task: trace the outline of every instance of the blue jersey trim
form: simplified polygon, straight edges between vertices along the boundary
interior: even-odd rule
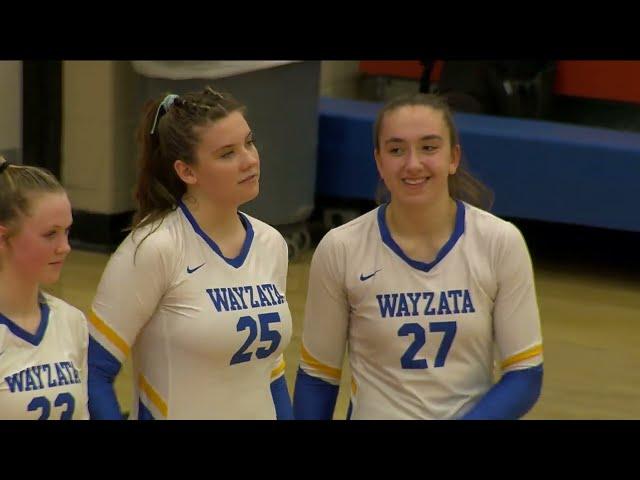
[[[462,417],[463,420],[515,420],[520,418],[530,411],[537,401],[541,393],[543,378],[543,364],[526,369],[507,372],[480,400],[469,412]]]
[[[293,406],[294,416],[296,420],[332,420],[339,389],[339,386],[331,384],[322,379],[309,375],[300,368],[298,368],[294,392]]]
[[[40,313],[40,324],[35,334],[31,334],[15,323],[7,317],[0,313],[0,324],[6,325],[11,332],[16,336],[37,347],[40,344],[45,333],[48,325],[50,310],[47,304],[43,302],[39,303]]]
[[[271,382],[270,387],[276,413],[277,420],[294,420],[292,404],[288,391],[285,375],[283,375]]]
[[[384,244],[390,248],[404,261],[413,268],[426,272],[428,272],[436,266],[451,250],[464,232],[465,220],[465,209],[464,205],[460,200],[456,200],[457,209],[454,230],[451,236],[442,248],[441,248],[433,262],[429,263],[417,261],[410,258],[406,255],[392,237],[390,232],[386,223],[385,214],[388,204],[384,204],[379,207],[377,216],[380,233]]]
[[[138,405],[138,420],[156,420],[150,411],[143,403],[140,399]]]
[[[248,218],[240,212],[238,212],[239,217],[246,231],[245,239],[241,250],[237,257],[231,259],[224,256],[216,243],[202,230],[193,216],[184,203],[180,200],[179,206],[185,216],[192,226],[194,230],[209,246],[214,252],[228,264],[236,268],[238,268],[242,266],[247,256],[251,246],[254,235],[254,232],[251,224]]]
[[[121,364],[115,357],[90,335],[89,337],[88,358],[88,407],[91,419],[99,419],[97,420],[110,419],[115,420],[122,419],[122,415],[114,389],[113,383],[121,368]]]

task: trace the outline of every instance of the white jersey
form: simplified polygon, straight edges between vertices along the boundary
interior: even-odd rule
[[[88,328],[86,318],[81,311],[50,295],[43,294],[44,300],[40,305],[41,313],[41,323],[35,335],[26,331],[6,317],[0,314],[0,419],[39,419],[46,420],[89,419],[87,403],[87,366]]]
[[[158,228],[140,243],[153,227],[145,227],[127,237],[110,259],[100,282],[90,316],[90,334],[121,363],[131,351],[133,356],[134,392],[132,418],[179,419],[276,419],[276,413],[270,389],[271,382],[284,374],[283,352],[290,340],[292,329],[290,311],[285,297],[288,256],[286,241],[274,228],[252,217],[240,214],[247,232],[242,250],[236,259],[225,258],[213,240],[204,233],[186,207],[182,203],[179,208],[167,215]]]
[[[531,262],[523,237],[514,225],[468,204],[458,202],[455,231],[431,264],[408,259],[392,238],[385,221],[386,204],[329,232],[319,244],[312,259],[305,315],[301,366],[305,373],[338,385],[346,344],[352,373],[352,419],[446,419],[459,417],[471,409],[493,385],[494,351],[498,354],[503,372],[535,366],[542,362],[542,339]]]

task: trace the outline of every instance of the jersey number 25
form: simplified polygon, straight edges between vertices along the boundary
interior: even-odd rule
[[[236,353],[231,358],[230,365],[247,362],[251,360],[253,352],[247,350],[252,346],[258,335],[258,329],[260,333],[260,341],[263,342],[267,341],[271,344],[267,347],[260,347],[255,350],[255,354],[258,359],[263,359],[267,357],[277,349],[281,340],[281,334],[277,331],[269,329],[271,323],[280,323],[280,318],[277,312],[258,314],[260,328],[258,328],[258,324],[252,316],[241,316],[236,327],[238,332],[248,329],[249,335],[246,341]]]

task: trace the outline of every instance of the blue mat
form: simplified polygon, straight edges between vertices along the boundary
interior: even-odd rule
[[[456,119],[464,155],[473,174],[493,189],[496,198],[493,213],[503,216],[633,231],[640,231],[640,214],[636,208],[640,201],[640,134],[542,121],[457,113]],[[327,197],[350,199],[374,199],[378,178],[373,155],[372,129],[375,117],[383,104],[350,100],[321,98],[319,106],[319,134],[316,194]]]

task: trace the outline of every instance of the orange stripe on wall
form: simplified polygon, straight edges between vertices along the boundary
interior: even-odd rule
[[[640,61],[558,61],[554,93],[564,95],[627,102],[640,103]]]
[[[636,103],[640,103],[640,61],[557,61],[556,78],[553,93],[560,95]],[[371,75],[376,75],[414,79],[418,79],[422,76],[423,67],[421,63],[417,61],[361,61],[359,68],[360,72]],[[431,81],[436,83],[439,79],[442,70],[443,62],[439,60],[435,64],[431,74]]]

